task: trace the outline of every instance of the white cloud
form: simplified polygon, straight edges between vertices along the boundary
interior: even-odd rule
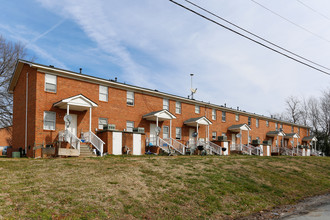
[[[160,0],[142,0],[136,1],[128,0],[114,1],[96,0],[92,1],[84,0],[80,1],[66,0],[53,1],[49,0],[38,0],[44,7],[66,19],[70,19],[77,23],[86,34],[97,46],[104,59],[117,64],[122,68],[124,80],[134,84],[185,96],[189,94],[190,81],[189,74],[195,72],[194,83],[198,90],[195,98],[220,104],[225,102],[235,107],[240,106],[250,111],[265,114],[282,110],[285,97],[292,95],[301,96],[316,95],[320,94],[320,88],[325,88],[329,83],[329,77],[294,62],[267,50],[176,6],[168,1]],[[203,1],[194,1],[204,6],[232,21],[280,45],[320,63],[327,64],[330,55],[329,44],[308,34],[262,9],[249,1],[242,0],[232,1],[217,0]],[[267,6],[300,24],[330,39],[330,30],[326,27],[328,22],[296,3],[282,0],[274,2],[267,2]],[[330,3],[324,0],[311,3],[315,6],[324,5],[318,10],[330,9]]]

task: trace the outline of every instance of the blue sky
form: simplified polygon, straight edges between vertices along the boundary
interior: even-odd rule
[[[317,96],[330,85],[330,76],[321,73],[303,66],[263,48],[180,8],[167,0],[119,0],[78,0],[14,0],[10,1],[0,0],[0,34],[8,40],[22,42],[28,48],[29,54],[36,57],[35,62],[75,71],[82,67],[85,74],[110,79],[117,77],[119,81],[187,97],[190,92],[190,73],[194,73],[194,87],[197,87],[196,99],[221,105],[225,103],[231,107],[266,115],[284,110],[284,100],[291,95],[300,97]],[[257,1],[308,30],[304,30],[283,20],[251,1],[245,0],[195,0],[194,2],[267,39],[323,65],[329,66],[330,48],[330,20],[312,11],[297,1],[280,0],[276,1],[258,0]],[[316,0],[312,1],[300,0],[326,16],[330,9],[330,2],[325,0]],[[184,4],[183,0],[177,1]]]

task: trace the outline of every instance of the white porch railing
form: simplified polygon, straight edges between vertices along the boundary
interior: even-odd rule
[[[242,151],[243,147],[243,145],[241,144],[231,144],[230,149],[232,151]]]
[[[285,147],[281,149],[283,149],[282,155],[291,156],[293,156],[294,151],[292,149]]]
[[[83,135],[86,141],[86,142],[90,143],[99,151],[101,156],[103,156],[103,146],[105,143],[96,135],[92,132],[90,131],[86,132],[84,132]]]
[[[214,152],[216,154],[221,155],[222,149],[222,147],[212,142],[208,141],[207,143],[210,147],[212,152]]]
[[[73,147],[75,149],[79,150],[80,153],[80,144],[81,140],[78,137],[68,130],[64,130],[59,132],[59,141],[62,142],[64,141],[69,143],[71,147]]]
[[[157,139],[156,145],[166,152],[166,153],[171,154],[172,154],[172,149],[175,150],[172,145],[163,139],[159,137]]]
[[[165,138],[164,141],[168,142],[173,148],[175,150],[180,153],[180,154],[185,155],[186,150],[186,146],[183,144],[172,138]]]

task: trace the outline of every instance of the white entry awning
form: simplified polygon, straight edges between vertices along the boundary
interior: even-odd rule
[[[266,136],[272,137],[281,136],[285,136],[285,133],[282,131],[271,131],[267,133]]]
[[[240,132],[241,130],[246,131],[248,131],[252,129],[246,124],[239,124],[237,125],[233,125],[229,127],[228,128],[229,131],[234,132]]]
[[[300,136],[296,133],[289,133],[284,135],[286,136],[284,137],[285,139],[296,138],[300,138]]]
[[[57,107],[61,109],[67,109],[68,104],[70,109],[70,110],[81,111],[87,110],[94,107],[98,107],[98,105],[94,102],[89,99],[83,95],[81,94],[75,96],[67,98],[53,104],[54,107]]]
[[[312,141],[316,142],[317,140],[318,139],[314,136],[307,136],[303,138],[302,141]]]
[[[184,124],[189,126],[196,127],[199,125],[211,125],[212,123],[211,121],[204,116],[196,118],[191,118],[185,121],[184,120]]]
[[[158,119],[158,121],[162,121],[174,119],[177,117],[168,111],[169,110],[163,109],[165,110],[156,111],[149,113],[143,116],[144,119],[151,121],[157,121],[157,117]]]

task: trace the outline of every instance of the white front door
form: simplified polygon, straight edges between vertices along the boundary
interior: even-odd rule
[[[194,146],[195,145],[195,141],[196,137],[193,137],[193,133],[195,133],[195,129],[193,128],[189,128],[189,147]]]
[[[236,142],[236,134],[232,134],[232,138],[231,149],[233,150],[237,149],[235,148]]]
[[[68,130],[73,134],[76,136],[77,136],[77,115],[75,114],[70,114],[70,115],[72,118],[72,120],[69,126]]]
[[[157,138],[156,131],[156,124],[151,123],[150,126],[150,143],[154,146],[156,146],[156,136]]]

